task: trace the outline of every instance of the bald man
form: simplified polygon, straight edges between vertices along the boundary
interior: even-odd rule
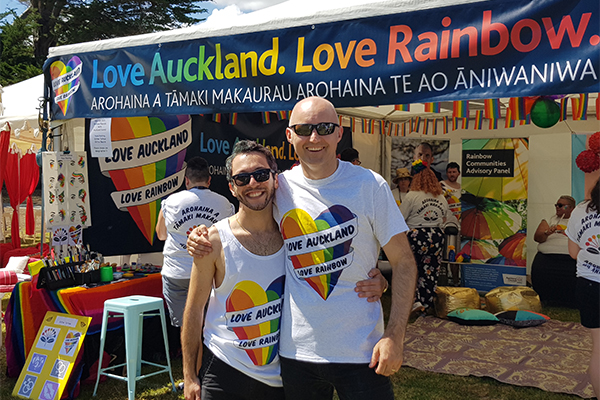
[[[385,180],[373,171],[336,159],[336,147],[343,134],[335,108],[329,101],[315,96],[299,101],[293,109],[286,135],[299,157],[300,167],[281,173],[274,209],[274,216],[280,227],[287,251],[287,274],[280,343],[281,368],[286,399],[332,399],[334,387],[341,399],[393,399],[393,391],[389,376],[397,371],[402,365],[405,330],[413,298],[416,279],[416,266],[405,233],[408,229]],[[381,304],[361,301],[354,292],[356,282],[365,279],[370,268],[376,264],[381,245],[393,267],[392,290],[392,308],[388,325],[384,331]]]

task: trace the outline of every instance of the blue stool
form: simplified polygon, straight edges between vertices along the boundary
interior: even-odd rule
[[[100,351],[97,378],[93,394],[95,397],[100,377],[102,375],[128,382],[128,400],[134,400],[136,383],[139,380],[168,371],[174,393],[176,391],[171,370],[164,306],[162,298],[139,295],[131,296],[107,300],[105,301],[102,321]],[[165,347],[167,366],[141,360],[142,346],[143,317],[160,315]],[[124,328],[126,352],[126,362],[121,364],[101,369],[105,343],[107,326],[109,317],[124,317]],[[159,370],[145,375],[141,375],[141,362],[160,368]],[[104,371],[127,365],[127,376],[116,375]],[[147,314],[147,312],[156,310],[160,313]],[[123,315],[109,315],[110,312],[120,313]]]

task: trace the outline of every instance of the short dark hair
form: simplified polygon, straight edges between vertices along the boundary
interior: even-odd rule
[[[359,153],[356,149],[352,148],[345,148],[340,154],[340,158],[342,161],[346,161],[351,162],[359,158]]]
[[[248,140],[240,140],[235,144],[231,154],[226,161],[226,166],[227,180],[231,182],[232,178],[232,162],[235,157],[241,154],[245,154],[254,152],[259,153],[264,155],[272,171],[277,171],[278,169],[277,163],[273,155],[270,150],[266,147],[254,141]]]
[[[190,181],[194,183],[207,182],[210,177],[210,174],[208,168],[208,162],[204,158],[200,157],[194,157],[187,161],[187,166],[186,170],[185,175]]]
[[[451,163],[448,163],[446,168],[446,172],[449,170],[447,169],[453,168],[457,169],[457,170],[460,174],[460,167],[458,163],[454,162],[449,162]]]

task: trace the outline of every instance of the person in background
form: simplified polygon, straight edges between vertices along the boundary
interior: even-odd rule
[[[600,178],[595,184],[591,191],[589,200],[579,204],[572,213],[566,229],[566,234],[569,240],[568,247],[570,255],[576,260],[577,276],[577,289],[578,307],[580,312],[581,324],[590,330],[592,338],[592,353],[588,372],[596,397],[600,399],[600,255],[600,248],[599,244],[600,234]]]
[[[538,250],[532,264],[531,277],[533,289],[538,293],[542,302],[547,305],[570,307],[574,308],[576,304],[576,261],[569,256],[568,241],[565,231],[576,203],[573,197],[565,195],[559,197],[555,205],[555,215],[541,221],[534,234],[534,239],[538,244]]]
[[[166,241],[163,249],[164,261],[161,273],[163,282],[163,294],[170,314],[171,324],[176,327],[182,327],[183,315],[190,281],[193,259],[187,252],[186,243],[188,235],[193,228],[202,224],[210,226],[219,220],[229,217],[235,213],[234,207],[225,197],[210,190],[211,177],[208,170],[208,162],[199,156],[188,160],[185,175],[186,190],[175,193],[162,201],[156,227],[157,239]]]
[[[409,191],[400,207],[402,213],[410,230],[407,236],[417,264],[418,276],[415,301],[411,312],[432,312],[436,285],[443,249],[444,234],[441,228],[446,221],[454,218],[443,195],[442,189],[433,172],[426,162],[418,160],[413,163],[412,170],[413,179]]]
[[[346,161],[351,163],[355,165],[361,165],[361,162],[359,158],[359,153],[356,149],[352,148],[345,148],[340,154],[340,158],[342,161]]]
[[[457,162],[449,162],[446,168],[447,179],[440,182],[451,211],[457,219],[460,219],[461,209],[461,205],[460,201],[461,195],[461,185],[458,181],[460,174],[460,168]]]
[[[423,142],[416,147],[415,146],[413,158],[414,161],[421,160],[428,165],[438,181],[442,181],[442,177],[440,173],[431,167],[434,161],[434,155],[433,148],[428,142]]]
[[[397,168],[396,171],[396,175],[392,182],[398,186],[392,190],[393,197],[399,207],[404,198],[408,192],[410,184],[412,180],[412,176],[407,168]]]
[[[461,185],[458,181],[460,174],[460,167],[458,163],[454,162],[449,162],[446,168],[447,179],[440,182],[450,209],[457,220],[460,220],[461,212]],[[449,263],[454,286],[460,286],[460,278],[459,274],[460,268],[459,264]],[[461,228],[458,225],[457,228]]]

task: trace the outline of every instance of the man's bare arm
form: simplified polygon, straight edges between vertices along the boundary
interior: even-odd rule
[[[217,263],[221,253],[221,247],[219,237],[216,228],[212,228],[209,235],[211,242],[218,241],[214,246],[220,250],[202,258],[195,258],[193,264],[188,295],[183,319],[182,340],[183,369],[184,379],[184,391],[186,400],[200,400],[201,387],[198,375],[201,366],[202,354],[202,344],[201,340],[205,305],[209,297],[214,278],[217,272]]]
[[[168,234],[166,226],[165,218],[164,217],[164,216],[162,208],[159,213],[155,230],[156,230],[157,236],[159,240],[163,241],[167,239]]]
[[[417,275],[417,267],[405,232],[394,236],[383,248],[392,267],[392,302],[389,320],[382,338],[374,348],[370,367],[376,367],[376,373],[388,376],[399,370],[402,364],[404,339],[409,316],[414,299]]]

